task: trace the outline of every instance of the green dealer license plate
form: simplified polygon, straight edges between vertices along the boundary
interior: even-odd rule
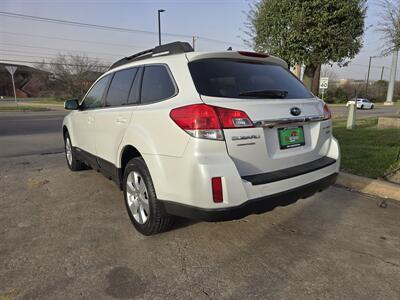
[[[278,134],[280,146],[280,149],[287,149],[296,147],[303,146],[305,145],[305,141],[303,127],[301,126],[297,126],[299,127],[294,127],[278,128]]]

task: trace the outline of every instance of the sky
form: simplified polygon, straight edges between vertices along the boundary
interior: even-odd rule
[[[246,18],[246,13],[252,0],[179,0],[172,1],[134,0],[0,0],[0,12],[7,12],[100,25],[133,29],[140,32],[124,32],[96,29],[37,21],[0,15],[0,61],[8,60],[21,61],[38,61],[51,59],[58,53],[84,54],[90,57],[99,58],[103,64],[109,64],[118,59],[155,46],[158,42],[157,9],[167,10],[161,14],[162,36],[163,43],[179,40],[192,43],[192,36],[196,36],[196,50],[209,51],[226,50],[230,45],[235,50],[247,49],[243,42]],[[337,78],[365,79],[367,75],[369,56],[379,56],[382,42],[375,29],[379,19],[379,6],[372,0],[368,2],[364,47],[348,66],[340,69],[337,65],[332,68]],[[372,58],[371,80],[380,79],[382,67],[385,66],[383,78],[388,81],[392,57]]]

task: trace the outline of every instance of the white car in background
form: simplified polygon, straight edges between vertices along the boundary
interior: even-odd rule
[[[145,236],[168,230],[175,215],[206,221],[222,221],[242,218],[250,214],[259,214],[280,206],[285,206],[324,190],[334,183],[339,170],[340,160],[339,144],[332,134],[331,114],[327,105],[313,95],[288,69],[287,63],[278,58],[264,54],[240,51],[210,52],[195,52],[188,43],[175,42],[157,47],[120,60],[96,81],[82,101],[67,100],[64,107],[73,111],[64,118],[63,133],[67,163],[73,172],[89,166],[115,181],[123,191],[128,214],[135,228]]]
[[[375,104],[367,99],[363,98],[358,98],[356,99],[357,103],[357,109],[373,109]],[[352,99],[346,103],[346,107],[347,107],[351,104],[353,104],[355,103],[355,99]]]

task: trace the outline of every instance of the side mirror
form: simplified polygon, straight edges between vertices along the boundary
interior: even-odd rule
[[[66,100],[64,103],[64,108],[67,110],[77,110],[79,107],[79,103],[77,99],[72,99],[70,100]]]

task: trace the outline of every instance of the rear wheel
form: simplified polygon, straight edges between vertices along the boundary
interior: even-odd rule
[[[74,151],[69,134],[66,132],[64,137],[65,149],[65,154],[68,167],[73,171],[78,171],[84,169],[85,169],[85,165],[81,162],[76,159]]]
[[[166,231],[170,228],[173,222],[173,217],[162,212],[162,209],[156,197],[155,191],[150,174],[146,165],[142,158],[133,158],[128,163],[125,169],[123,182],[125,203],[131,221],[137,230],[144,235],[151,235]]]
[[[374,109],[374,105],[371,105],[371,109]]]

